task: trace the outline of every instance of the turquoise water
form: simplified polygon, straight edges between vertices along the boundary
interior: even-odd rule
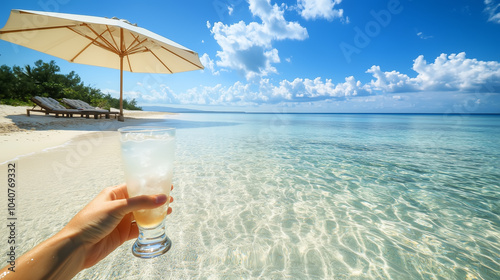
[[[172,213],[166,220],[167,233],[172,241],[172,249],[161,257],[145,260],[134,257],[131,252],[132,241],[128,241],[94,267],[82,271],[75,279],[395,279],[500,279],[500,116],[385,115],[357,114],[181,114],[168,117],[163,124],[177,128]],[[63,146],[17,159],[19,183],[16,194],[17,223],[16,234],[17,254],[22,254],[58,231],[105,187],[124,182],[120,153],[119,135],[114,126],[119,122],[109,122],[106,131],[85,135]],[[0,236],[9,236],[8,227],[0,227]],[[0,177],[6,178],[6,165],[1,165]],[[6,196],[0,202],[6,210]]]
[[[304,279],[500,279],[500,126],[500,116],[492,116],[291,114],[185,114],[168,124],[177,127],[177,162],[174,181],[179,190],[174,191],[176,216],[167,221],[170,226],[169,234],[180,251],[169,259],[183,268],[175,271],[165,260],[166,274],[173,277],[227,278]]]

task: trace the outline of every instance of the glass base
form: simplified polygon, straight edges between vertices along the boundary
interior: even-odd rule
[[[164,221],[154,228],[143,228],[139,226],[139,237],[133,245],[132,250],[133,255],[140,258],[153,258],[161,255],[167,252],[171,247],[172,242],[165,233]]]

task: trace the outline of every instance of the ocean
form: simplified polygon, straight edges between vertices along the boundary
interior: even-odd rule
[[[135,258],[131,252],[132,240],[126,243],[97,265],[81,272],[75,279],[489,279],[500,279],[500,115],[342,114],[281,114],[189,113],[170,116],[160,124],[176,128],[176,160],[174,174],[173,213],[166,218],[167,234],[172,241],[172,249],[163,256],[149,260]],[[18,160],[22,185],[19,190],[19,220],[18,239],[22,250],[27,250],[57,231],[104,187],[123,182],[117,131],[86,136],[67,145]],[[6,236],[6,229],[1,229],[1,236]]]
[[[202,278],[217,278],[310,279],[500,279],[500,116],[478,115],[337,114],[185,114],[169,124],[177,127],[178,155],[174,181],[183,190],[178,202],[187,204],[180,215],[183,222],[174,226],[172,232],[180,226],[186,235],[178,234],[175,242],[196,258],[193,267],[186,266],[186,276],[198,275]]]

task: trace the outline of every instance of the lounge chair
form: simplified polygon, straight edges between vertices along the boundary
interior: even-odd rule
[[[85,102],[80,100],[70,99],[63,98],[62,101],[64,103],[70,107],[74,109],[81,110],[90,114],[94,114],[94,117],[97,118],[97,116],[104,115],[108,120],[110,117],[110,115],[114,115],[116,119],[119,114],[119,112],[111,112],[108,110],[103,109],[96,107],[94,107]],[[88,119],[88,114],[87,117]]]
[[[27,116],[30,116],[30,112],[42,112],[47,115],[51,114],[55,114],[56,119],[61,115],[65,117],[72,117],[74,113],[82,115],[81,111],[73,109],[68,109],[63,106],[57,101],[49,97],[42,97],[36,96],[31,98],[31,99],[35,104],[32,109],[27,109]],[[40,109],[34,109],[39,105]]]

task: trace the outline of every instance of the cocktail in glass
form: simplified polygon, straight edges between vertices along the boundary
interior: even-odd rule
[[[167,194],[167,203],[156,209],[134,211],[135,220],[139,228],[139,236],[132,248],[132,251],[135,256],[143,258],[152,258],[163,254],[169,250],[171,246],[171,241],[167,236],[165,232],[165,219],[168,207],[169,197],[172,181],[174,161],[175,141],[175,128],[143,126],[131,126],[118,129],[120,134],[122,158],[129,197],[144,195]]]

